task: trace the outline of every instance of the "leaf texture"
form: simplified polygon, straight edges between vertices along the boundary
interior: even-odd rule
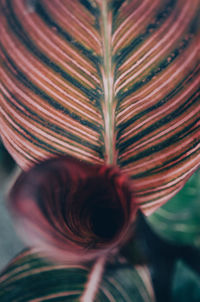
[[[189,180],[181,191],[174,197],[165,205],[160,208],[148,218],[148,221],[155,231],[163,238],[176,244],[188,245],[193,246],[200,249],[200,212],[199,208],[200,194],[200,171],[196,171]]]
[[[79,263],[85,261],[89,261],[100,256],[117,253],[120,246],[126,242],[132,235],[133,231],[130,226],[135,219],[138,207],[134,202],[128,183],[127,177],[121,174],[119,169],[97,165],[93,165],[82,162],[74,158],[65,156],[45,161],[35,166],[28,171],[21,174],[14,185],[9,195],[8,204],[16,222],[16,227],[23,238],[29,245],[34,246],[43,251],[48,256],[59,262],[68,263]]]
[[[53,156],[67,154],[91,163],[118,165],[132,180],[135,197],[145,213],[149,214],[177,193],[200,163],[200,133],[199,68],[197,60],[197,40],[198,0],[152,0],[135,1],[121,0],[60,0],[22,1],[0,0],[0,61],[1,135],[7,148],[20,166],[26,169],[34,163]]]
[[[60,265],[49,263],[33,250],[29,250],[24,252],[14,259],[0,276],[0,298],[2,302],[13,301],[68,301],[73,302],[83,301],[82,298],[87,287],[92,268],[79,265]],[[111,302],[115,301],[120,302],[154,302],[154,295],[149,276],[149,273],[146,267],[128,268],[122,265],[119,267],[108,267],[98,285],[96,297],[91,301],[100,302]],[[90,302],[90,300],[84,300],[84,302]]]

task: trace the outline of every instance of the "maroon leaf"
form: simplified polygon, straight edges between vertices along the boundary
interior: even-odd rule
[[[99,165],[91,165],[70,157],[60,157],[54,159],[48,160],[37,165],[27,172],[23,172],[16,182],[11,191],[9,198],[9,204],[15,217],[17,226],[21,234],[29,244],[38,247],[50,256],[62,261],[78,261],[89,260],[100,255],[117,251],[119,245],[123,243],[129,236],[128,230],[132,221],[135,217],[137,207],[130,192],[128,179],[115,168]]]
[[[176,194],[200,164],[200,140],[199,121],[200,113],[199,92],[198,37],[198,0],[136,0],[38,0],[34,1],[0,0],[0,7],[0,131],[4,144],[20,166],[25,169],[42,160],[59,155],[69,155],[94,164],[110,164],[119,166],[132,180],[133,190],[138,203],[145,214],[150,214]]]

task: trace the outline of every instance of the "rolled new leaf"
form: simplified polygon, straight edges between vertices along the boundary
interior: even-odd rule
[[[60,157],[45,161],[35,166],[27,172],[23,172],[16,182],[11,191],[9,197],[9,205],[16,221],[17,228],[28,244],[37,247],[49,256],[61,261],[79,262],[92,259],[98,256],[109,253],[114,253],[122,243],[126,240],[129,235],[131,221],[134,219],[137,209],[129,187],[128,179],[116,168],[99,165],[91,165],[70,157]]]
[[[176,194],[200,164],[200,141],[199,118],[200,117],[198,47],[197,39],[198,29],[198,0],[143,0],[139,1],[113,0],[44,0],[36,1],[0,0],[0,7],[0,132],[5,145],[19,165],[25,169],[40,161],[56,155],[69,155],[94,164],[112,164],[117,165],[132,178],[132,187],[138,202],[145,213],[149,214]]]

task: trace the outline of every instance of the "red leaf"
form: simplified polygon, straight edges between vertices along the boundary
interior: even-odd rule
[[[9,203],[14,214],[18,228],[21,234],[29,244],[35,246],[57,260],[68,261],[78,261],[89,260],[107,252],[115,252],[119,244],[123,243],[128,238],[128,231],[131,221],[135,216],[137,208],[131,195],[128,179],[115,167],[98,165],[91,165],[70,157],[60,157],[42,162],[26,172],[23,172],[16,182],[9,196]]]

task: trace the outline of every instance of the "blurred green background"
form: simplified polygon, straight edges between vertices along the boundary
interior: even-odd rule
[[[21,251],[24,246],[15,232],[12,222],[11,218],[6,205],[6,194],[14,176],[17,172],[17,168],[13,160],[5,149],[3,145],[0,140],[0,270],[2,270],[7,264],[17,253]]]

